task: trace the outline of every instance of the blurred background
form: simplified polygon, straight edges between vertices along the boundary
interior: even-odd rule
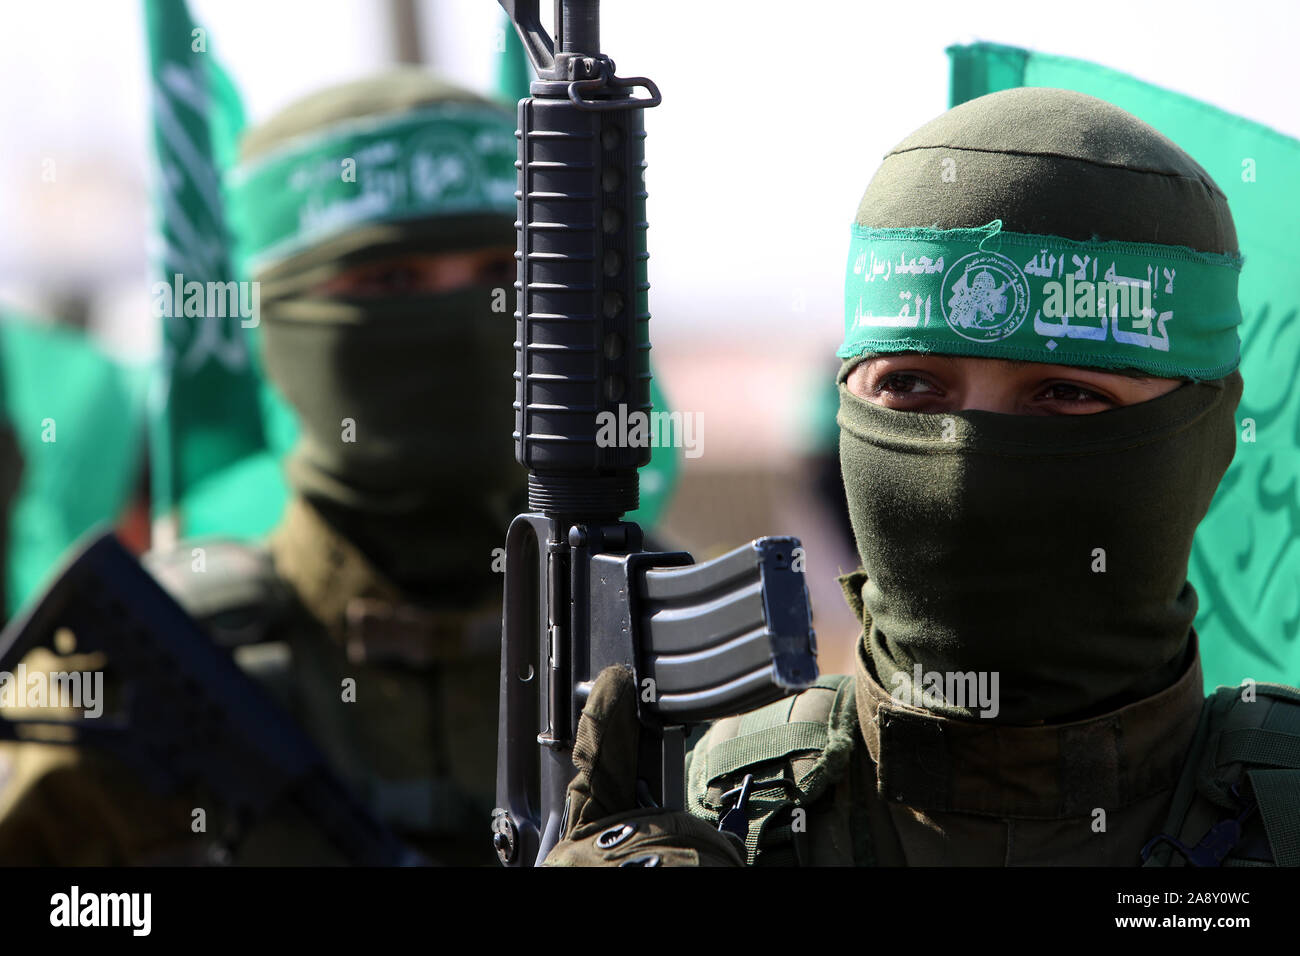
[[[607,0],[602,6],[602,45],[625,75],[649,75],[663,92],[663,105],[646,113],[653,362],[669,404],[703,420],[703,454],[681,461],[677,485],[657,525],[662,541],[708,557],[762,533],[803,537],[825,672],[844,669],[857,628],[833,578],[857,564],[835,496],[832,372],[842,331],[845,244],[856,203],[884,152],[949,105],[948,45],[980,39],[1087,59],[1212,104],[1293,137],[1300,137],[1300,3],[1193,3],[869,3],[842,1],[706,3],[695,0]],[[143,5],[135,0],[45,0],[9,5],[0,43],[0,118],[6,146],[0,155],[0,309],[4,317],[9,413],[17,429],[82,415],[106,441],[91,451],[33,445],[46,462],[28,461],[23,481],[42,480],[43,509],[30,488],[13,515],[11,532],[17,540],[67,542],[108,511],[137,548],[148,543],[148,514],[141,509],[144,459],[142,395],[161,346],[161,323],[150,313],[151,151],[150,74]],[[510,51],[500,7],[489,0],[189,0],[190,13],[229,72],[252,125],[304,94],[400,62],[422,63],[491,96]],[[9,567],[10,608],[35,588],[60,548],[33,546]],[[63,410],[92,381],[95,400]],[[27,344],[11,342],[52,325],[59,329]],[[511,401],[511,383],[501,382],[501,401]]]

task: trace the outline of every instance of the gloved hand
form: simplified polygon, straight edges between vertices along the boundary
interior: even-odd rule
[[[744,858],[740,840],[683,811],[639,808],[635,794],[637,744],[640,725],[636,713],[636,686],[632,672],[626,667],[607,667],[598,676],[579,721],[573,759],[578,771],[567,791],[567,825],[563,840],[554,847],[543,863],[547,866],[743,866]]]

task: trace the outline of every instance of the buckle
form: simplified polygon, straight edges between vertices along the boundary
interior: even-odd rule
[[[1193,867],[1219,867],[1242,838],[1244,823],[1258,807],[1252,797],[1243,797],[1237,783],[1231,787],[1231,793],[1244,807],[1236,817],[1228,818],[1214,824],[1196,846],[1188,847],[1175,837],[1165,833],[1157,834],[1141,849],[1141,859],[1146,862],[1156,846],[1167,842]]]
[[[486,613],[464,612],[437,612],[415,605],[368,598],[354,598],[347,603],[344,645],[349,662],[353,664],[400,664],[417,668],[426,668],[441,661],[487,656],[499,652],[500,622]]]
[[[734,799],[734,803],[722,816],[718,825],[719,832],[730,833],[739,838],[742,843],[746,842],[748,831],[748,819],[747,810],[754,779],[752,774],[746,774],[740,786],[724,793],[720,799],[724,806]]]

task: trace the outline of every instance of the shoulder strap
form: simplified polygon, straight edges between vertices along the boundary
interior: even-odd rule
[[[207,629],[217,643],[229,649],[271,639],[276,625],[293,606],[292,592],[277,575],[269,552],[265,547],[229,539],[201,539],[181,544],[172,550],[147,553],[141,561],[155,578],[190,615]]]
[[[1208,699],[1163,831],[1145,849],[1146,865],[1217,865],[1233,866],[1266,865],[1300,866],[1300,690],[1278,684],[1248,683],[1236,688],[1221,687]]]
[[[715,825],[734,802],[734,792],[747,775],[753,778],[745,811],[748,862],[752,865],[798,863],[797,833],[806,831],[806,814],[797,817],[794,811],[814,803],[847,773],[856,717],[852,677],[845,675],[824,676],[803,692],[754,711],[716,721],[688,755],[686,767],[689,812]]]

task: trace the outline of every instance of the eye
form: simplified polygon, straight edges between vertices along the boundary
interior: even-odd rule
[[[882,393],[914,395],[918,394],[935,393],[939,390],[925,379],[910,373],[894,372],[887,374],[876,383],[873,390],[878,394]]]
[[[1086,404],[1091,403],[1114,404],[1111,400],[1099,393],[1075,384],[1063,382],[1056,382],[1048,385],[1040,392],[1037,398],[1067,404]]]
[[[517,276],[517,266],[515,261],[512,257],[508,259],[495,259],[479,266],[475,278],[478,283],[511,285]]]
[[[376,268],[364,274],[357,284],[359,291],[371,294],[400,293],[410,292],[420,284],[422,277],[419,270],[407,265],[390,265]]]

